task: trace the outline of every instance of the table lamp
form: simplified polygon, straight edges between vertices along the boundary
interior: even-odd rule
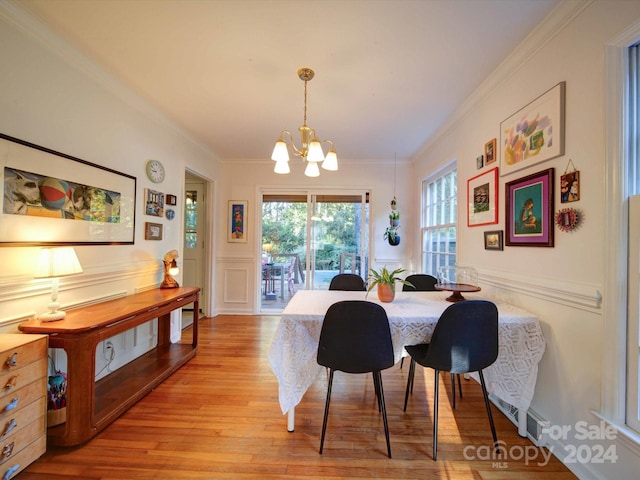
[[[52,278],[52,284],[51,303],[48,305],[49,311],[40,315],[39,319],[46,322],[61,320],[65,318],[66,312],[58,309],[61,307],[57,300],[58,296],[59,281],[59,277],[82,273],[83,271],[73,247],[57,247],[55,248],[41,248],[40,255],[36,267],[35,278]]]
[[[163,259],[164,265],[164,277],[163,281],[160,286],[160,288],[178,288],[179,284],[178,283],[173,276],[178,274],[179,270],[176,259],[179,257],[177,250],[172,250],[166,253]]]

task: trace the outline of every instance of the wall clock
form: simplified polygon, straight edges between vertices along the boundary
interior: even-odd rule
[[[147,176],[152,182],[156,183],[160,183],[164,181],[165,177],[165,170],[163,165],[160,161],[156,160],[148,160],[146,163],[146,172]]]

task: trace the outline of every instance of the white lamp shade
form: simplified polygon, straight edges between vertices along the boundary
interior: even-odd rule
[[[54,248],[45,248],[41,249],[39,258],[36,267],[35,278],[43,278],[58,277],[75,274],[82,273],[82,268],[73,247],[58,247]]]
[[[309,177],[318,177],[320,173],[319,169],[318,164],[319,163],[315,162],[308,161],[307,164],[304,174]]]
[[[315,137],[313,137],[309,145],[309,148],[306,160],[309,162],[322,162],[324,159],[324,153],[323,153],[320,141]]]
[[[282,137],[280,137],[276,142],[272,154],[271,159],[277,162],[289,162],[289,156],[287,146]]]
[[[322,168],[331,171],[338,171],[337,155],[334,149],[332,147],[331,150],[328,152],[324,161],[322,164]]]
[[[274,172],[278,174],[286,174],[290,173],[289,162],[287,161],[283,161],[279,160],[281,161],[277,161],[274,167]]]

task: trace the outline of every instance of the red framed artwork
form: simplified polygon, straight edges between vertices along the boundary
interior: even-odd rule
[[[468,226],[478,226],[498,223],[498,168],[496,167],[473,177],[467,181]]]

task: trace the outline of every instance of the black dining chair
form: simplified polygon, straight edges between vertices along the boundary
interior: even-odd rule
[[[403,284],[402,291],[436,291],[435,286],[438,282],[437,278],[427,274],[413,274],[406,277],[405,280],[413,285],[413,287],[409,285]]]
[[[494,363],[498,355],[498,309],[492,302],[481,300],[468,300],[453,304],[446,309],[439,318],[429,343],[408,346],[404,347],[411,357],[411,361],[404,403],[404,411],[406,411],[409,394],[413,389],[416,362],[425,367],[429,367],[435,369],[433,431],[433,460],[437,460],[438,396],[439,372],[443,371],[458,374],[477,372],[479,376],[495,448],[498,446],[494,423],[482,370]],[[455,399],[455,382],[452,383]]]
[[[381,371],[394,365],[394,355],[391,334],[387,314],[383,307],[372,302],[356,300],[338,302],[330,306],[325,315],[320,335],[317,356],[317,363],[329,369],[328,385],[319,453],[322,454],[327,424],[333,380],[335,370],[353,374],[372,373],[378,408],[382,414],[386,440],[388,457],[391,458],[391,452],[388,426],[382,381]]]
[[[350,273],[342,273],[344,274],[339,274],[333,277],[330,283],[329,290],[356,291],[366,291],[366,285],[363,279],[359,275]]]

